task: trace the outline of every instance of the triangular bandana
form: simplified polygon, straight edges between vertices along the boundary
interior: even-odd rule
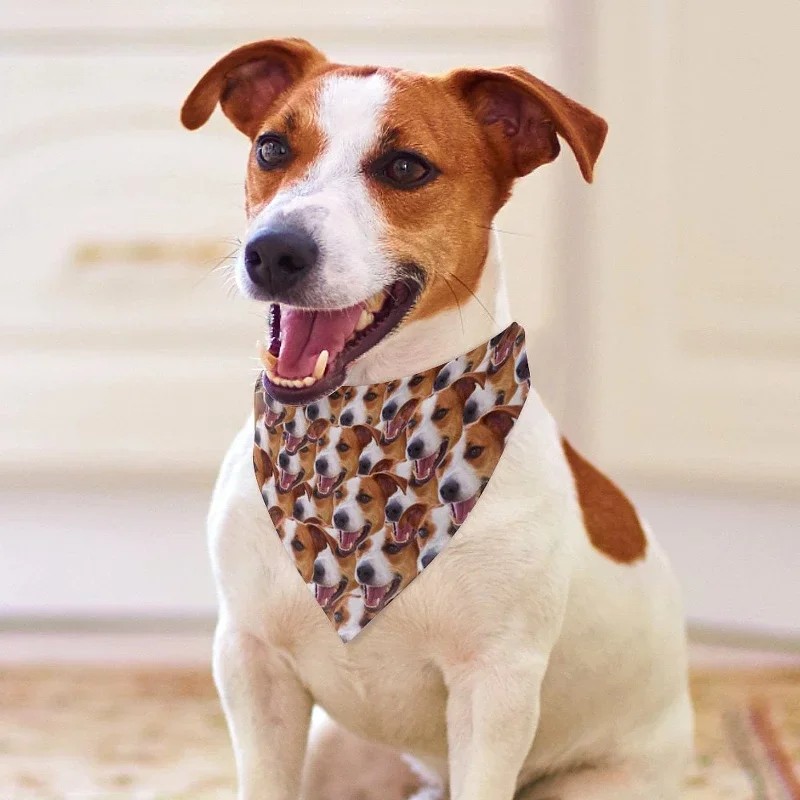
[[[364,386],[344,386],[320,401],[304,406],[283,406],[268,395],[261,380],[256,384],[254,463],[258,485],[285,550],[344,642],[349,641],[418,575],[449,542],[476,503],[493,472],[527,396],[530,383],[524,330],[514,323],[488,343],[441,366],[402,379]]]

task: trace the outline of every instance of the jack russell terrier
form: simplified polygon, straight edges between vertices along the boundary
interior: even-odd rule
[[[556,158],[563,138],[588,182],[605,139],[606,122],[519,67],[456,70],[436,77],[390,68],[336,64],[302,39],[250,43],[226,55],[201,78],[184,103],[181,120],[189,130],[202,127],[217,106],[251,142],[246,177],[247,232],[234,271],[242,294],[270,305],[264,373],[256,393],[256,443],[252,418],[237,436],[222,466],[209,515],[210,546],[221,607],[214,649],[214,674],[233,739],[241,800],[298,800],[304,766],[313,776],[321,739],[308,740],[313,707],[321,706],[341,732],[342,749],[357,736],[385,749],[388,776],[412,763],[420,796],[472,800],[623,800],[677,798],[691,745],[692,714],[688,692],[684,629],[678,587],[663,553],[623,492],[567,444],[529,383],[529,367],[513,323],[491,223],[518,179]],[[330,520],[290,521],[288,501],[267,513],[253,468],[285,498],[313,475],[317,453],[306,424],[322,417],[344,426],[368,425],[395,436],[395,417],[411,400],[403,427],[419,408],[418,438],[405,434],[426,477],[432,459],[438,466],[422,508],[432,510],[407,542],[392,540],[392,526],[382,518],[390,492],[410,489],[414,471],[353,474],[357,460],[348,456],[347,479],[337,486]],[[426,426],[437,414],[424,399],[476,371],[486,376],[469,413],[457,421],[442,451],[432,450],[441,434]],[[326,589],[323,609],[309,590],[325,559],[344,545],[336,601]],[[327,774],[336,774],[341,797],[357,782],[348,753],[325,747]],[[414,581],[426,552],[437,557]],[[397,798],[408,796],[406,779],[398,778]],[[452,414],[470,388],[461,383]]]

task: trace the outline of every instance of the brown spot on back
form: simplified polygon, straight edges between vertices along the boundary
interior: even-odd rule
[[[566,457],[573,475],[586,529],[592,545],[598,550],[617,562],[629,564],[645,557],[647,540],[635,509],[630,501],[616,485],[573,449],[567,439],[561,439]]]

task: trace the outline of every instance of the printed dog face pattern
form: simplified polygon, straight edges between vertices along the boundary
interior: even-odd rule
[[[485,345],[436,368],[388,383],[338,389],[335,397],[306,406],[283,406],[265,393],[263,381],[256,383],[254,465],[258,486],[285,551],[344,642],[350,641],[442,552],[475,505],[489,481],[529,392],[530,380],[523,329],[514,323]]]

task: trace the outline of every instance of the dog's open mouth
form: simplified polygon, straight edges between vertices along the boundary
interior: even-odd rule
[[[493,343],[490,357],[489,372],[494,373],[498,368],[504,364],[511,352],[514,344],[515,338],[506,331],[497,343]]]
[[[323,586],[319,584],[315,584],[315,595],[318,603],[325,611],[329,610],[332,606],[342,595],[347,587],[348,581],[346,577],[343,577],[338,585],[330,586]]]
[[[293,455],[297,453],[300,448],[305,442],[307,438],[306,436],[300,437],[295,436],[287,432],[285,435],[285,449],[288,454]]]
[[[265,386],[270,396],[281,402],[293,405],[304,405],[331,393],[344,382],[348,366],[397,328],[414,305],[421,290],[420,284],[410,279],[401,279],[363,302],[345,309],[308,309],[271,303],[269,318],[269,346],[261,352],[265,370]]]
[[[438,450],[429,456],[414,461],[414,469],[416,484],[423,484],[430,480],[433,475],[435,470],[443,460],[447,452],[448,439],[444,439],[441,444]]]
[[[371,586],[363,585],[363,595],[365,608],[372,612],[380,611],[389,602],[399,589],[401,581],[401,577],[397,575],[391,583],[383,586]]]
[[[302,480],[304,473],[302,470],[297,473],[291,473],[281,469],[279,473],[278,487],[281,492],[287,492]]]
[[[455,523],[459,525],[463,524],[467,516],[477,502],[479,494],[478,496],[477,492],[474,496],[466,500],[454,502],[450,504],[451,510],[451,515]]]
[[[317,485],[316,487],[318,496],[323,497],[329,496],[333,491],[342,481],[346,475],[346,471],[342,470],[337,476],[329,477],[318,474],[317,477]]]
[[[368,522],[363,528],[353,531],[338,530],[339,548],[343,554],[348,554],[354,551],[359,544],[368,536],[370,525]]]

